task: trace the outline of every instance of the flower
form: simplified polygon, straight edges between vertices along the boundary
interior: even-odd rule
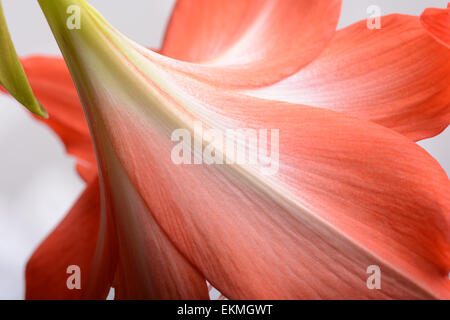
[[[450,4],[449,2],[447,9],[442,9],[430,8],[424,11],[420,18],[422,24],[437,41],[441,42],[444,46],[450,47],[450,31],[448,27],[450,23]]]
[[[449,101],[450,51],[430,36],[416,17],[397,15],[382,17],[382,30],[367,30],[364,21],[335,32],[341,1],[278,0],[274,1],[178,0],[160,53],[139,46],[116,31],[84,0],[39,1],[62,51],[81,100],[95,148],[91,145],[79,102],[64,61],[55,57],[34,57],[21,60],[34,92],[51,116],[46,122],[60,135],[70,153],[78,158],[77,169],[89,185],[64,220],[36,251],[27,265],[27,298],[104,298],[113,285],[118,299],[208,299],[206,280],[231,299],[450,298],[450,252],[449,243],[450,181],[437,162],[413,142],[439,133],[449,124]],[[195,123],[220,131],[243,128],[279,130],[279,170],[273,175],[263,175],[255,164],[176,164],[171,159],[173,131],[181,128],[193,134]],[[83,273],[81,290],[66,289],[67,266],[78,265]],[[66,29],[67,7],[72,5],[80,6],[82,26],[79,30]],[[376,265],[382,270],[382,289],[370,290],[366,285],[368,267]],[[226,152],[219,146],[214,154]]]

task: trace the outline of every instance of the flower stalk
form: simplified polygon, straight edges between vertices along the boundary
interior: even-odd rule
[[[47,118],[48,114],[44,108],[36,98],[33,93],[22,65],[19,60],[18,56],[10,36],[3,10],[1,2],[0,3],[0,52],[1,56],[0,63],[0,83],[16,100],[33,113],[41,117]]]

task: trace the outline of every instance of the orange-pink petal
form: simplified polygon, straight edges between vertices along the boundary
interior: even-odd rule
[[[199,77],[229,86],[246,87],[272,83],[293,73],[309,63],[319,55],[334,35],[340,12],[341,0],[226,0],[178,0],[167,29],[161,53],[176,59],[192,62],[201,62],[214,68],[209,72],[197,72]]]
[[[129,182],[123,170],[116,161],[114,156],[110,156],[109,164],[113,165],[105,178],[108,191],[111,195],[111,203],[112,217],[116,226],[118,242],[118,264],[114,283],[116,299],[196,299],[209,300],[209,294],[204,276],[179,252],[159,226],[138,192]]]
[[[45,107],[49,114],[49,119],[35,117],[50,127],[61,139],[65,146],[68,153],[76,157],[77,161],[77,169],[82,178],[86,181],[94,179],[98,175],[94,151],[90,137],[88,128],[77,93],[64,60],[60,57],[40,56],[30,56],[21,60],[33,91],[37,97]]]
[[[450,122],[450,51],[432,39],[422,27],[417,17],[397,15],[381,17],[382,29],[369,30],[364,20],[337,32],[330,45],[318,59],[295,75],[270,87],[261,89],[251,93],[258,96],[297,103],[301,103],[347,113],[362,119],[370,120],[397,131],[414,140],[418,140],[434,136],[444,130]]]
[[[107,223],[117,226],[137,253],[124,260],[145,267],[148,262],[138,253],[147,252],[154,239],[146,238],[145,224],[153,221],[167,237],[168,253],[174,247],[194,270],[222,292],[231,299],[248,298],[306,299],[317,298],[449,298],[450,288],[448,273],[450,268],[449,241],[450,181],[438,163],[422,149],[404,136],[377,124],[326,109],[254,98],[223,89],[222,83],[210,85],[167,67],[164,57],[136,46],[108,27],[103,18],[83,1],[86,11],[84,23],[90,26],[89,33],[70,33],[79,46],[66,46],[67,30],[57,26],[65,19],[60,10],[61,2],[47,1],[42,5],[73,73],[93,133],[101,170],[105,205],[110,213],[104,217]],[[263,175],[255,164],[177,164],[170,158],[175,144],[170,140],[175,129],[182,128],[193,134],[195,122],[220,131],[243,128],[279,130],[279,170],[269,176]],[[382,271],[382,288],[372,291],[366,284],[368,267],[378,265]],[[224,152],[223,146],[217,148],[219,154]]]
[[[28,262],[26,270],[26,299],[105,299],[107,295],[113,279],[115,265],[105,264],[101,268],[104,275],[110,275],[109,279],[97,277],[93,279],[91,274],[100,226],[100,190],[97,178],[90,184],[64,219],[57,227],[37,249]],[[74,278],[69,279],[70,275],[75,275],[75,270],[67,268],[71,266],[78,266],[81,285],[80,289],[68,288],[68,278],[70,284],[75,283]],[[90,289],[95,286],[95,290]]]
[[[445,46],[450,47],[450,2],[447,9],[429,8],[424,11],[421,16],[420,20],[425,29],[438,41]]]
[[[448,272],[450,268],[449,241],[450,182],[439,164],[422,149],[401,135],[381,126],[322,109],[255,99],[223,92],[191,83],[190,88],[200,95],[209,97],[209,105],[194,105],[203,123],[215,122],[219,129],[231,128],[280,129],[280,171],[272,177],[262,177],[251,170],[234,165],[175,165],[170,158],[174,144],[170,142],[171,132],[151,104],[141,109],[138,102],[130,109],[134,102],[119,98],[103,100],[95,107],[102,123],[97,129],[105,135],[97,144],[102,150],[109,143],[129,182],[110,186],[120,191],[123,186],[136,190],[152,217],[174,245],[214,286],[230,299],[249,299],[378,298],[399,299],[422,298],[449,298]],[[382,269],[383,290],[371,290],[366,286],[367,268],[375,264]],[[163,99],[169,94],[149,84],[150,91]],[[189,114],[192,106],[174,103]],[[96,87],[101,97],[106,88]],[[161,101],[167,108],[175,102]],[[113,163],[109,156],[105,163]],[[131,233],[140,232],[132,227]]]

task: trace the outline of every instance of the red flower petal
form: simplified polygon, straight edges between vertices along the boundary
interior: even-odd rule
[[[36,96],[45,107],[49,114],[49,119],[35,117],[50,127],[61,139],[65,145],[67,152],[77,158],[77,170],[85,181],[89,181],[93,179],[97,176],[97,166],[88,127],[83,112],[77,93],[64,60],[59,57],[46,57],[35,56],[21,59],[23,65],[31,86]]]
[[[70,33],[77,46],[65,47],[68,31],[63,27],[65,19],[58,9],[65,3],[50,1],[41,5],[69,62],[85,106],[99,156],[104,188],[104,203],[113,209],[105,219],[129,238],[137,251],[124,260],[147,266],[139,252],[146,252],[145,222],[154,220],[176,249],[209,281],[229,298],[449,298],[450,287],[448,272],[450,268],[449,241],[450,181],[438,163],[416,144],[397,133],[376,124],[324,109],[257,99],[237,94],[198,82],[177,72],[173,73],[141,55],[126,39],[112,33],[98,13],[85,4],[84,24],[90,27],[89,32]],[[255,165],[228,164],[222,165],[177,165],[171,161],[173,129],[184,128],[192,132],[195,121],[219,130],[243,128],[280,130],[279,171],[271,176],[263,176]],[[371,265],[378,265],[382,271],[382,290],[369,290],[366,285],[366,270]],[[146,56],[159,59],[158,54],[147,52]]]
[[[203,123],[215,123],[215,128],[231,128],[280,129],[280,172],[272,177],[259,176],[252,168],[230,165],[176,165],[169,159],[173,146],[167,124],[157,117],[156,104],[171,109],[171,103],[160,101],[141,109],[130,100],[113,99],[99,100],[95,110],[102,120],[98,131],[106,135],[97,144],[102,151],[110,141],[130,184],[142,198],[148,211],[178,250],[217,288],[231,299],[388,298],[449,298],[450,286],[447,275],[450,268],[449,241],[450,182],[438,163],[416,144],[386,128],[330,111],[317,108],[258,100],[215,91],[212,87],[196,86],[190,82],[189,87],[200,96],[208,96],[209,104],[178,104],[173,108],[195,112]],[[381,266],[383,280],[382,290],[370,290],[366,287],[367,269],[371,265]],[[122,195],[124,183],[110,183],[109,187]],[[116,172],[109,156],[102,167],[109,172]],[[164,97],[167,93],[153,87],[155,96]],[[132,234],[141,232],[136,224],[127,231]],[[96,86],[100,98],[107,89]],[[120,215],[128,215],[137,210],[123,210]]]
[[[34,253],[27,264],[26,273],[26,299],[103,299],[107,296],[112,280],[111,276],[103,282],[101,277],[92,278],[91,270],[99,232],[100,222],[100,197],[98,179],[92,181],[71,210],[60,224],[40,246]],[[73,265],[80,266],[81,289],[68,290],[67,279],[71,276],[67,272],[67,268]],[[114,275],[115,266],[111,264],[104,264],[101,269],[104,275]],[[88,289],[92,287],[98,288],[93,291]],[[95,284],[88,282],[93,280]]]
[[[450,2],[447,9],[428,8],[421,14],[420,20],[425,29],[438,41],[444,45],[450,48]]]
[[[115,282],[115,299],[209,299],[209,295],[206,280],[171,243],[168,236],[161,230],[139,194],[129,182],[126,175],[113,157],[109,160],[113,160],[113,165],[106,178],[109,186],[115,186],[107,192],[112,192],[111,199],[114,220],[117,227],[118,247],[118,253],[119,259]]]
[[[34,253],[28,263],[26,273],[26,299],[104,299],[114,279],[115,299],[209,299],[205,278],[179,253],[154,221],[137,194],[126,188],[122,192],[105,197],[109,200],[103,209],[106,213],[102,220],[109,218],[105,226],[100,226],[100,190],[97,178],[89,186],[66,217]],[[81,270],[82,290],[69,290],[65,282],[70,275],[66,273],[67,267],[72,265],[79,266]],[[103,178],[123,179],[118,168],[110,173],[104,173]],[[123,186],[123,181],[113,181],[118,187]],[[117,230],[113,227],[117,222]]]
[[[368,30],[365,21],[359,22],[338,32],[330,45],[318,59],[295,75],[271,87],[258,90],[255,94],[259,96],[322,107],[344,112],[363,119],[371,120],[404,134],[414,140],[418,140],[434,136],[446,128],[450,122],[450,51],[433,40],[421,27],[417,17],[396,15],[382,17],[380,30]]]
[[[216,71],[198,75],[231,86],[256,86],[262,84],[269,84],[288,76],[314,60],[326,46],[334,35],[340,12],[341,0],[244,0],[178,0],[168,27],[161,52],[170,57],[191,62],[202,62],[216,67]]]

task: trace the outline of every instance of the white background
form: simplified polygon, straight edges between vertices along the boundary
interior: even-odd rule
[[[85,186],[74,171],[74,161],[66,155],[62,144],[48,128],[32,119],[26,110],[10,98],[0,95],[0,299],[21,299],[24,294],[24,285],[23,274],[26,261],[33,250],[46,235],[58,222],[72,205]],[[92,4],[116,27],[132,39],[146,46],[156,48],[160,46],[165,27],[175,0],[90,0]],[[51,34],[50,30],[36,1],[22,0],[3,0],[4,10],[15,45],[21,56],[33,54],[59,54],[59,50]],[[427,7],[446,7],[448,0],[344,0],[344,4],[339,29],[359,20],[367,18],[366,9],[371,5],[378,5],[382,10],[382,14],[399,13],[418,15]],[[448,129],[438,137],[419,143],[439,161],[446,171],[450,174],[450,129]]]

